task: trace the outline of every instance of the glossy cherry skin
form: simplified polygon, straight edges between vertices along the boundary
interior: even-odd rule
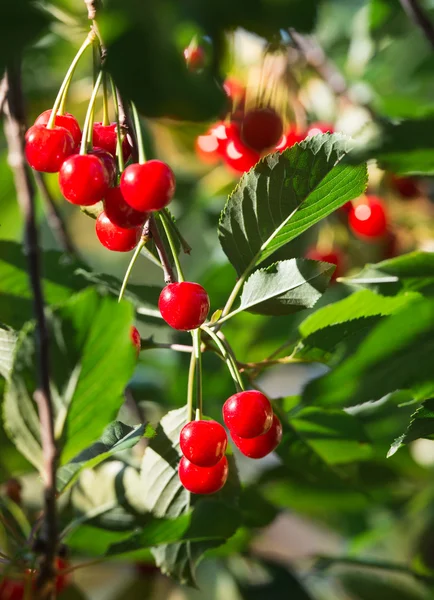
[[[151,160],[143,164],[135,163],[128,166],[122,174],[120,185],[124,199],[131,207],[140,212],[147,212],[160,210],[168,205],[173,196],[175,189],[175,178],[173,173],[169,166],[163,162],[158,160]]]
[[[227,165],[238,173],[246,172],[256,165],[260,158],[260,154],[245,145],[240,138],[238,127],[233,123],[230,130],[228,132],[228,138],[223,153],[223,157]]]
[[[240,451],[246,456],[253,459],[258,459],[262,458],[273,451],[279,444],[282,438],[282,428],[281,423],[277,416],[274,414],[272,424],[269,430],[265,434],[252,438],[248,439],[240,437],[233,433],[231,435],[233,441]]]
[[[160,294],[158,306],[163,319],[174,329],[186,331],[196,329],[205,322],[210,306],[208,294],[202,286],[193,282],[178,282],[167,285]]]
[[[197,155],[201,161],[207,164],[216,164],[219,160],[219,140],[210,130],[205,134],[197,137],[195,143],[195,149]]]
[[[366,196],[362,202],[354,203],[352,209],[349,213],[348,218],[349,225],[354,234],[359,237],[373,239],[382,237],[387,232],[387,219],[383,203],[381,199],[375,196]]]
[[[295,128],[290,127],[281,137],[275,147],[275,150],[282,152],[286,149],[292,147],[296,143],[300,142],[306,137]]]
[[[180,436],[180,447],[183,454],[190,462],[197,466],[206,467],[211,467],[217,464],[221,460],[225,453],[227,445],[227,435],[225,429],[218,422],[214,421],[197,420],[186,424],[181,431]]]
[[[187,66],[190,71],[198,71],[204,68],[206,60],[206,55],[205,50],[200,46],[195,47],[188,47],[184,49],[184,57],[186,61]]]
[[[130,337],[133,344],[136,350],[136,354],[138,358],[139,355],[141,350],[141,337],[139,332],[135,326],[131,326],[130,333]]]
[[[259,107],[246,112],[242,122],[241,137],[243,142],[250,148],[260,153],[276,145],[279,141],[283,132],[283,124],[281,118],[273,108]]]
[[[224,455],[217,464],[211,467],[201,467],[193,464],[187,458],[182,457],[180,462],[178,471],[180,480],[183,486],[192,493],[205,495],[215,493],[221,489],[226,482],[228,474],[228,461]]]
[[[136,211],[124,201],[120,187],[113,187],[108,190],[105,196],[104,205],[104,209],[107,216],[111,222],[120,227],[127,228],[136,227],[144,224],[149,214]]]
[[[59,183],[61,191],[66,200],[76,205],[87,206],[95,204],[103,198],[109,189],[110,181],[110,176],[103,163],[96,155],[88,154],[84,155],[74,154],[63,163],[59,173]]]
[[[71,113],[65,113],[61,115],[56,115],[55,122],[54,124],[60,127],[67,129],[71,134],[73,138],[75,146],[76,148],[80,145],[82,134],[79,124],[77,120]],[[34,125],[47,125],[53,110],[49,109],[40,114],[35,121]]]
[[[130,228],[122,228],[112,223],[103,211],[97,218],[95,227],[97,236],[102,245],[108,249],[108,250],[120,252],[128,252],[134,249],[141,238],[142,227]]]
[[[334,126],[328,123],[319,122],[315,122],[308,126],[306,134],[306,137],[317,135],[321,133],[333,133],[334,131]]]
[[[117,170],[115,157],[107,151],[99,147],[95,147],[88,153],[96,156],[100,159],[107,171],[109,175],[110,186],[114,185],[116,181]]]
[[[93,128],[93,145],[104,149],[114,156],[116,156],[117,142],[117,130],[116,132],[117,124],[113,123],[105,126],[100,122],[95,122]],[[122,153],[125,163],[131,155],[131,147],[126,136],[123,137],[122,144]]]
[[[223,418],[226,425],[231,433],[243,438],[254,438],[267,432],[271,428],[273,417],[273,410],[269,399],[263,394],[257,390],[241,391],[233,395],[223,404]]]
[[[41,172],[53,173],[58,172],[66,159],[74,152],[75,146],[73,138],[69,131],[62,127],[56,126],[52,129],[48,129],[43,125],[34,125],[26,132],[25,139],[26,143],[25,148],[25,152],[26,158],[30,166],[34,169]]]
[[[314,260],[325,262],[336,265],[336,268],[331,278],[334,282],[337,278],[342,276],[345,270],[345,258],[343,254],[337,249],[330,250],[329,252],[324,252],[316,248],[312,248],[307,251],[306,256],[308,258]]]

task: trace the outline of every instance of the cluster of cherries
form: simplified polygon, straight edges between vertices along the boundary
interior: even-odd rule
[[[169,203],[173,196],[175,188],[175,180],[173,172],[167,164],[158,160],[129,164],[121,174],[119,183],[116,156],[118,136],[116,123],[105,124],[98,122],[93,124],[92,135],[92,149],[80,148],[82,133],[76,118],[70,113],[57,113],[53,121],[50,109],[41,114],[27,132],[25,149],[27,160],[31,167],[40,172],[53,173],[58,172],[60,189],[66,200],[73,204],[81,206],[91,206],[103,200],[104,208],[96,220],[96,233],[101,244],[112,251],[127,252],[132,250],[140,240],[143,226],[150,212],[161,210]],[[122,152],[124,163],[131,158],[131,147],[126,137],[122,138]]]
[[[228,462],[225,454],[227,446],[227,434],[222,425],[215,421],[197,420],[184,425],[180,435],[180,448],[183,455],[180,461],[178,470],[181,483],[189,491],[196,494],[211,494],[220,490],[224,485],[228,476]],[[277,447],[282,437],[282,427],[279,419],[274,413],[269,399],[259,391],[253,390],[240,392],[230,397],[223,406],[223,419],[231,434],[232,439],[242,454],[253,459],[263,458]]]

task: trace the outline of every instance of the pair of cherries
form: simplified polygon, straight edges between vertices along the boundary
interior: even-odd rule
[[[278,445],[282,438],[282,427],[279,418],[274,414],[272,406],[267,396],[256,390],[238,392],[230,397],[223,406],[223,419],[230,432],[233,441],[242,454],[253,459],[260,459],[272,452]]]

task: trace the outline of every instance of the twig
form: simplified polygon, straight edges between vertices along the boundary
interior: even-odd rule
[[[175,274],[173,270],[165,247],[162,241],[154,216],[150,217],[150,232],[156,247],[163,268],[165,284],[169,284],[177,281]]]
[[[35,171],[34,176],[37,185],[44,202],[46,209],[46,214],[48,223],[56,238],[62,250],[66,252],[72,256],[76,255],[76,251],[65,225],[60,211],[56,204],[54,199],[50,191],[47,186],[45,179],[42,173]]]
[[[93,21],[96,17],[98,9],[100,8],[102,3],[101,0],[84,0],[84,2],[87,8],[88,12],[88,19]]]
[[[36,597],[40,600],[48,600],[53,597],[55,574],[54,562],[57,551],[57,520],[55,483],[56,477],[57,450],[55,441],[53,408],[50,391],[49,350],[48,332],[45,318],[43,293],[41,283],[41,272],[38,236],[35,215],[35,195],[24,153],[24,135],[25,125],[24,102],[21,84],[21,57],[16,57],[14,63],[7,67],[7,82],[8,86],[5,129],[9,155],[9,162],[13,170],[17,197],[25,220],[25,234],[24,245],[27,256],[31,289],[32,289],[34,310],[36,321],[36,330],[38,381],[38,388],[33,395],[38,407],[44,464],[43,472],[45,513],[44,514],[44,550],[36,586]]]
[[[124,130],[127,137],[129,143],[132,149],[132,158],[133,162],[138,162],[138,147],[137,140],[132,122],[129,108],[123,99],[120,93],[119,89],[117,89],[118,106],[120,127]]]
[[[426,38],[434,49],[434,28],[432,23],[419,3],[418,0],[400,0],[401,5],[404,10],[417,26],[421,28]]]

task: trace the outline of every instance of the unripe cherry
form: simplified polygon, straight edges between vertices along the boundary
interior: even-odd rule
[[[137,227],[128,229],[119,227],[110,221],[105,213],[106,212],[101,212],[96,221],[95,227],[97,236],[102,245],[108,249],[108,250],[120,252],[128,252],[134,249],[137,245],[141,237],[142,227]]]
[[[163,319],[173,328],[179,330],[192,330],[197,328],[205,322],[210,306],[208,294],[202,286],[193,282],[181,282],[168,284],[160,294],[158,306]]]
[[[228,474],[228,462],[225,455],[217,464],[211,467],[201,467],[193,464],[187,458],[182,457],[180,462],[178,471],[180,480],[183,486],[192,493],[205,495],[215,493],[221,489],[226,482]]]
[[[26,158],[30,166],[34,169],[41,172],[54,173],[59,171],[64,161],[74,152],[75,146],[73,138],[70,132],[63,127],[56,126],[51,129],[47,129],[46,125],[32,125],[25,134],[25,152]]]
[[[61,115],[57,114],[55,118],[54,125],[67,129],[71,134],[73,138],[75,146],[76,148],[80,145],[82,134],[80,126],[75,116],[69,113],[64,113]],[[52,111],[52,109],[48,109],[39,115],[35,121],[34,125],[47,125],[49,121]]]
[[[348,222],[351,229],[356,236],[363,238],[373,239],[382,237],[387,232],[387,219],[383,203],[381,199],[375,196],[368,195],[360,202],[354,203],[348,217]]]
[[[282,428],[281,423],[277,416],[274,414],[272,424],[269,430],[265,434],[249,439],[240,437],[233,433],[231,435],[233,441],[240,451],[246,456],[253,459],[258,459],[262,458],[273,451],[279,444],[282,438]]]
[[[102,161],[96,155],[88,154],[83,155],[79,154],[74,154],[63,163],[59,173],[59,183],[61,191],[66,200],[76,205],[87,206],[93,205],[102,199],[109,188],[110,180],[110,176]]]
[[[203,467],[210,467],[216,465],[225,453],[227,445],[227,435],[225,429],[216,421],[197,420],[187,423],[180,432],[180,447],[183,454],[189,461],[195,465]]]
[[[267,107],[257,107],[247,112],[244,117],[242,122],[241,137],[244,143],[250,148],[260,153],[275,146],[279,141],[283,132],[283,126],[282,119],[274,109]]]
[[[140,212],[147,212],[160,210],[169,204],[173,196],[175,189],[175,178],[173,173],[169,166],[163,162],[158,160],[151,160],[143,164],[135,163],[128,166],[122,174],[120,185],[124,199],[131,207]]]
[[[130,337],[133,344],[136,350],[136,354],[138,358],[139,355],[141,350],[141,337],[139,332],[135,326],[131,326],[130,333]]]
[[[104,149],[114,156],[117,154],[117,125],[115,122],[108,125],[103,125],[100,121],[93,124],[93,145]],[[122,155],[125,163],[131,156],[131,147],[126,136],[124,136],[122,142]]]
[[[149,214],[136,211],[124,201],[120,187],[113,187],[108,190],[105,196],[104,203],[104,209],[106,214],[110,221],[120,227],[127,228],[136,227],[144,224]]]
[[[265,433],[270,429],[273,419],[273,410],[269,399],[262,393],[256,390],[250,390],[237,393],[230,397],[223,405],[223,418],[226,425],[232,433],[244,438],[253,438]]]

